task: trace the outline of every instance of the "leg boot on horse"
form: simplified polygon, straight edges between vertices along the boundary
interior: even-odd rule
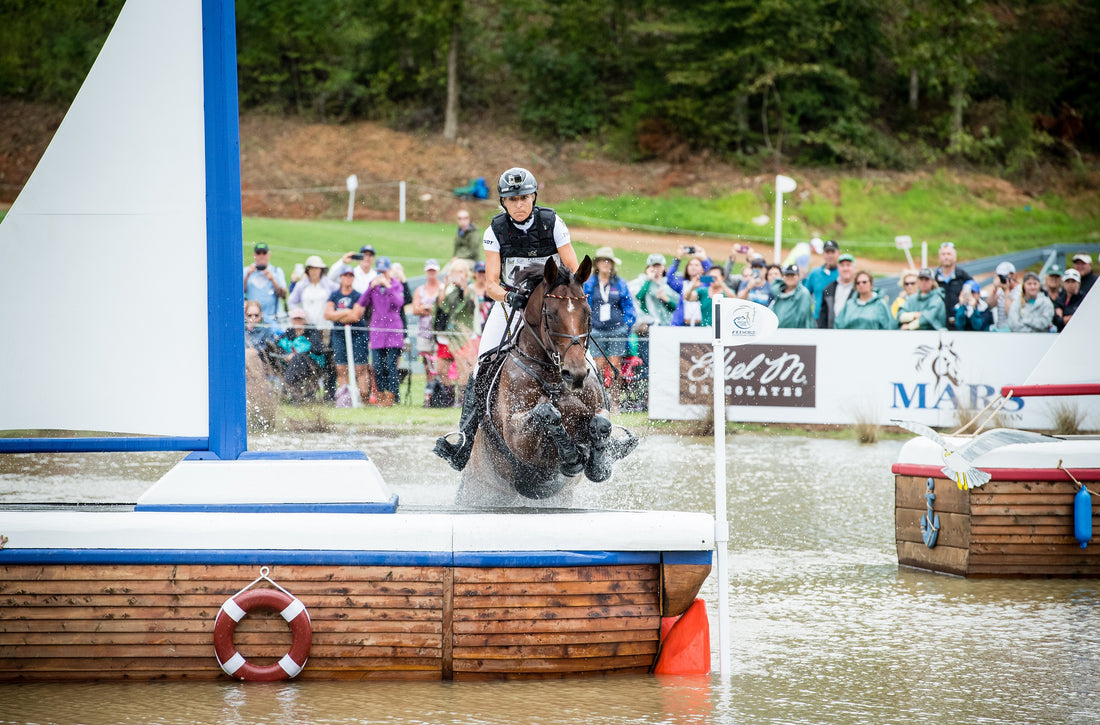
[[[448,434],[437,439],[434,452],[449,463],[454,470],[462,471],[468,462],[472,449],[479,422],[485,411],[485,397],[483,391],[478,390],[476,373],[471,373],[464,390],[458,431]],[[452,443],[448,438],[458,435],[458,442]]]

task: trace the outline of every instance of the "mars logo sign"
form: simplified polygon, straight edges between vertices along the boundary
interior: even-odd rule
[[[741,406],[815,407],[816,346],[796,346],[743,345],[725,349],[724,371],[726,406]],[[713,401],[713,369],[714,347],[708,344],[692,343],[680,343],[680,379],[679,402],[685,405],[710,405]]]
[[[920,345],[914,351],[915,371],[930,376],[934,381],[909,384],[902,382],[892,382],[892,409],[963,409],[977,411],[986,407],[997,395],[997,388],[989,384],[964,382],[961,372],[961,356],[954,348],[954,342],[941,338],[938,345]],[[1013,397],[1002,410],[1002,414],[1009,414],[1019,411],[1025,403],[1022,399]]]

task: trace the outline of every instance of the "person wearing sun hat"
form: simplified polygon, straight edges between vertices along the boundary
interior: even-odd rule
[[[1063,274],[1062,282],[1063,286],[1061,293],[1054,303],[1054,316],[1052,321],[1056,329],[1060,332],[1074,315],[1085,296],[1081,288],[1081,275],[1076,269],[1068,269]]]
[[[638,311],[634,329],[638,344],[638,355],[642,362],[637,372],[644,379],[648,379],[649,351],[649,334],[651,326],[668,326],[679,301],[679,295],[668,283],[665,275],[667,260],[663,254],[653,253],[647,257],[645,270],[629,283],[628,287],[634,298]]]
[[[310,255],[305,262],[305,276],[296,284],[287,301],[288,307],[292,310],[301,308],[305,311],[308,324],[318,329],[327,330],[332,327],[332,322],[324,318],[324,309],[332,293],[339,289],[339,284],[326,276],[327,266],[319,255]]]
[[[635,306],[627,284],[617,273],[621,260],[615,257],[611,247],[601,247],[595,251],[595,273],[582,285],[592,311],[589,349],[603,380],[608,366],[618,370],[627,351],[629,335],[636,318]],[[616,375],[612,374],[608,391],[611,401],[611,413],[617,413],[619,408],[619,388]]]

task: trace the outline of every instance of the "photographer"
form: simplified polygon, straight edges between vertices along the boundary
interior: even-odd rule
[[[741,282],[738,288],[737,296],[742,299],[746,299],[765,306],[770,306],[774,297],[774,293],[767,277],[767,263],[763,256],[758,253],[753,255],[748,264],[743,268]]]
[[[378,273],[375,269],[375,248],[368,244],[362,246],[359,253],[349,252],[344,255],[341,260],[333,264],[329,276],[334,282],[339,283],[340,278],[346,269],[352,269],[355,276],[353,284],[353,289],[361,294],[367,290],[370,283]]]
[[[261,242],[254,245],[254,262],[243,269],[244,293],[245,300],[259,302],[264,319],[273,322],[279,319],[285,319],[285,315],[279,315],[279,299],[286,298],[288,291],[284,271],[270,264],[270,249],[266,243]]]
[[[701,325],[703,321],[702,307],[697,297],[692,300],[688,299],[690,293],[701,285],[700,278],[711,268],[712,264],[702,247],[690,246],[678,246],[676,258],[668,270],[667,283],[681,297],[670,321],[673,326],[692,326]],[[677,274],[681,256],[691,255],[685,265],[683,277]]]
[[[994,324],[991,329],[995,331],[1009,331],[1009,312],[1013,304],[1019,303],[1021,293],[1015,266],[1010,262],[1004,261],[997,266],[993,284],[986,296],[987,305],[994,311]]]

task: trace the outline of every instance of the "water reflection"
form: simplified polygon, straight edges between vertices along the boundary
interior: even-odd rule
[[[181,683],[0,686],[0,722],[173,723],[909,723],[916,721],[1006,723],[1033,722],[1090,723],[1100,720],[1100,624],[1095,613],[1100,584],[1088,581],[971,581],[897,568],[893,534],[893,487],[889,469],[901,444],[885,441],[874,446],[808,437],[737,435],[728,439],[732,668],[729,678],[618,678],[536,683]],[[710,511],[713,505],[712,440],[651,434],[605,485],[586,484],[578,492],[576,505],[607,508]],[[362,449],[370,454],[404,504],[446,505],[453,499],[457,475],[430,453],[434,435],[354,436],[338,433],[266,435],[252,440],[255,449]],[[131,501],[173,461],[125,461],[82,468],[87,462],[38,457],[2,463],[2,499]],[[715,577],[709,578],[700,594],[711,604],[712,646],[717,644]]]

